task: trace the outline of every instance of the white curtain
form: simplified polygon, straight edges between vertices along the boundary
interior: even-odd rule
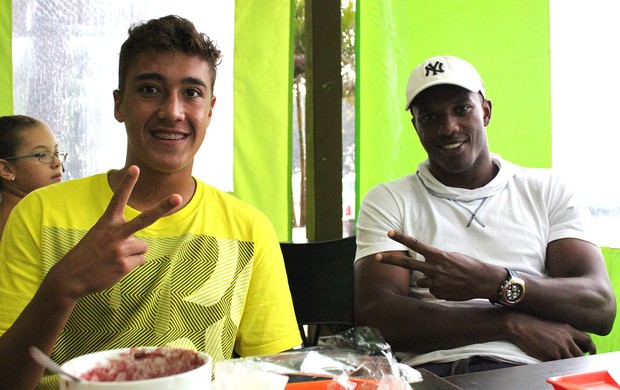
[[[86,0],[51,0],[43,2],[34,0],[13,0],[14,113],[37,116],[47,122],[55,133],[61,149],[69,152],[65,179],[78,178],[124,166],[126,147],[125,128],[114,119],[112,92],[118,85],[118,53],[131,24],[171,14],[182,16],[194,22],[198,30],[207,34],[216,42],[223,54],[223,61],[219,68],[215,88],[217,99],[212,121],[202,148],[193,164],[195,176],[225,191],[233,191],[233,101],[232,92],[234,40],[234,1],[204,0],[199,1],[185,0],[114,0],[102,2]]]

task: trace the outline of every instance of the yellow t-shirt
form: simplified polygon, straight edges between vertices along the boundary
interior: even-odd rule
[[[52,356],[60,364],[73,357],[94,351],[136,346],[180,346],[207,352],[217,361],[230,358],[234,350],[242,356],[278,353],[301,343],[279,244],[272,225],[260,211],[223,192],[197,180],[196,194],[183,209],[134,234],[148,243],[145,265],[138,267],[110,289],[80,298],[56,344]],[[34,295],[49,269],[84,236],[104,212],[113,194],[105,173],[87,178],[74,180],[42,188],[25,197],[12,212],[0,244],[0,335],[6,331]],[[137,210],[126,207],[124,216],[128,220],[140,215]]]

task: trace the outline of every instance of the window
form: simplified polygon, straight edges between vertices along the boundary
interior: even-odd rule
[[[232,79],[234,44],[234,2],[213,0],[193,1],[189,0],[163,1],[118,0],[102,2],[83,0],[52,0],[44,2],[32,0],[13,0],[13,13],[14,112],[35,116],[47,122],[55,133],[61,150],[69,152],[66,175],[68,179],[82,177],[124,166],[126,137],[123,125],[114,120],[112,92],[117,86],[118,54],[122,42],[126,39],[129,26],[137,22],[170,14],[182,16],[194,22],[198,30],[208,34],[223,52],[223,60],[218,70],[215,93],[218,98],[204,144],[195,159],[194,170],[195,176],[225,191],[232,191],[233,183],[233,116]]]
[[[620,130],[615,115],[617,108],[617,92],[620,88],[620,75],[617,71],[612,37],[620,36],[620,26],[616,20],[620,10],[620,3],[614,0],[566,1],[550,0],[551,65],[553,138],[553,169],[561,173],[585,198],[591,210],[597,242],[600,246],[620,248],[620,179],[616,172],[620,165],[619,161]]]
[[[356,74],[355,32],[356,12],[356,1],[346,0],[340,2],[341,32],[341,71],[343,88],[342,95],[342,209],[343,237],[354,236],[356,211],[355,138],[355,96]],[[293,85],[292,168],[293,222],[293,241],[306,241],[305,196],[306,187],[305,182],[305,100],[306,96],[305,61],[305,0],[295,0],[295,15],[294,58],[295,64]]]

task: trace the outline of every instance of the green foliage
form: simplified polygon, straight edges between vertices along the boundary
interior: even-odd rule
[[[354,100],[355,88],[355,63],[356,59],[355,46],[355,36],[356,14],[355,1],[343,1],[341,7],[341,60],[343,87],[343,99],[350,100]],[[295,34],[294,35],[294,83],[300,83],[304,77],[305,71],[305,0],[296,0],[295,4],[294,23]]]

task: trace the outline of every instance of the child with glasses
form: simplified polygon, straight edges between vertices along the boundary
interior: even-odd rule
[[[0,116],[0,238],[10,213],[14,206],[25,196],[32,191],[41,187],[60,182],[62,177],[63,164],[68,154],[58,151],[58,145],[52,132],[47,124],[33,117],[21,115]]]

